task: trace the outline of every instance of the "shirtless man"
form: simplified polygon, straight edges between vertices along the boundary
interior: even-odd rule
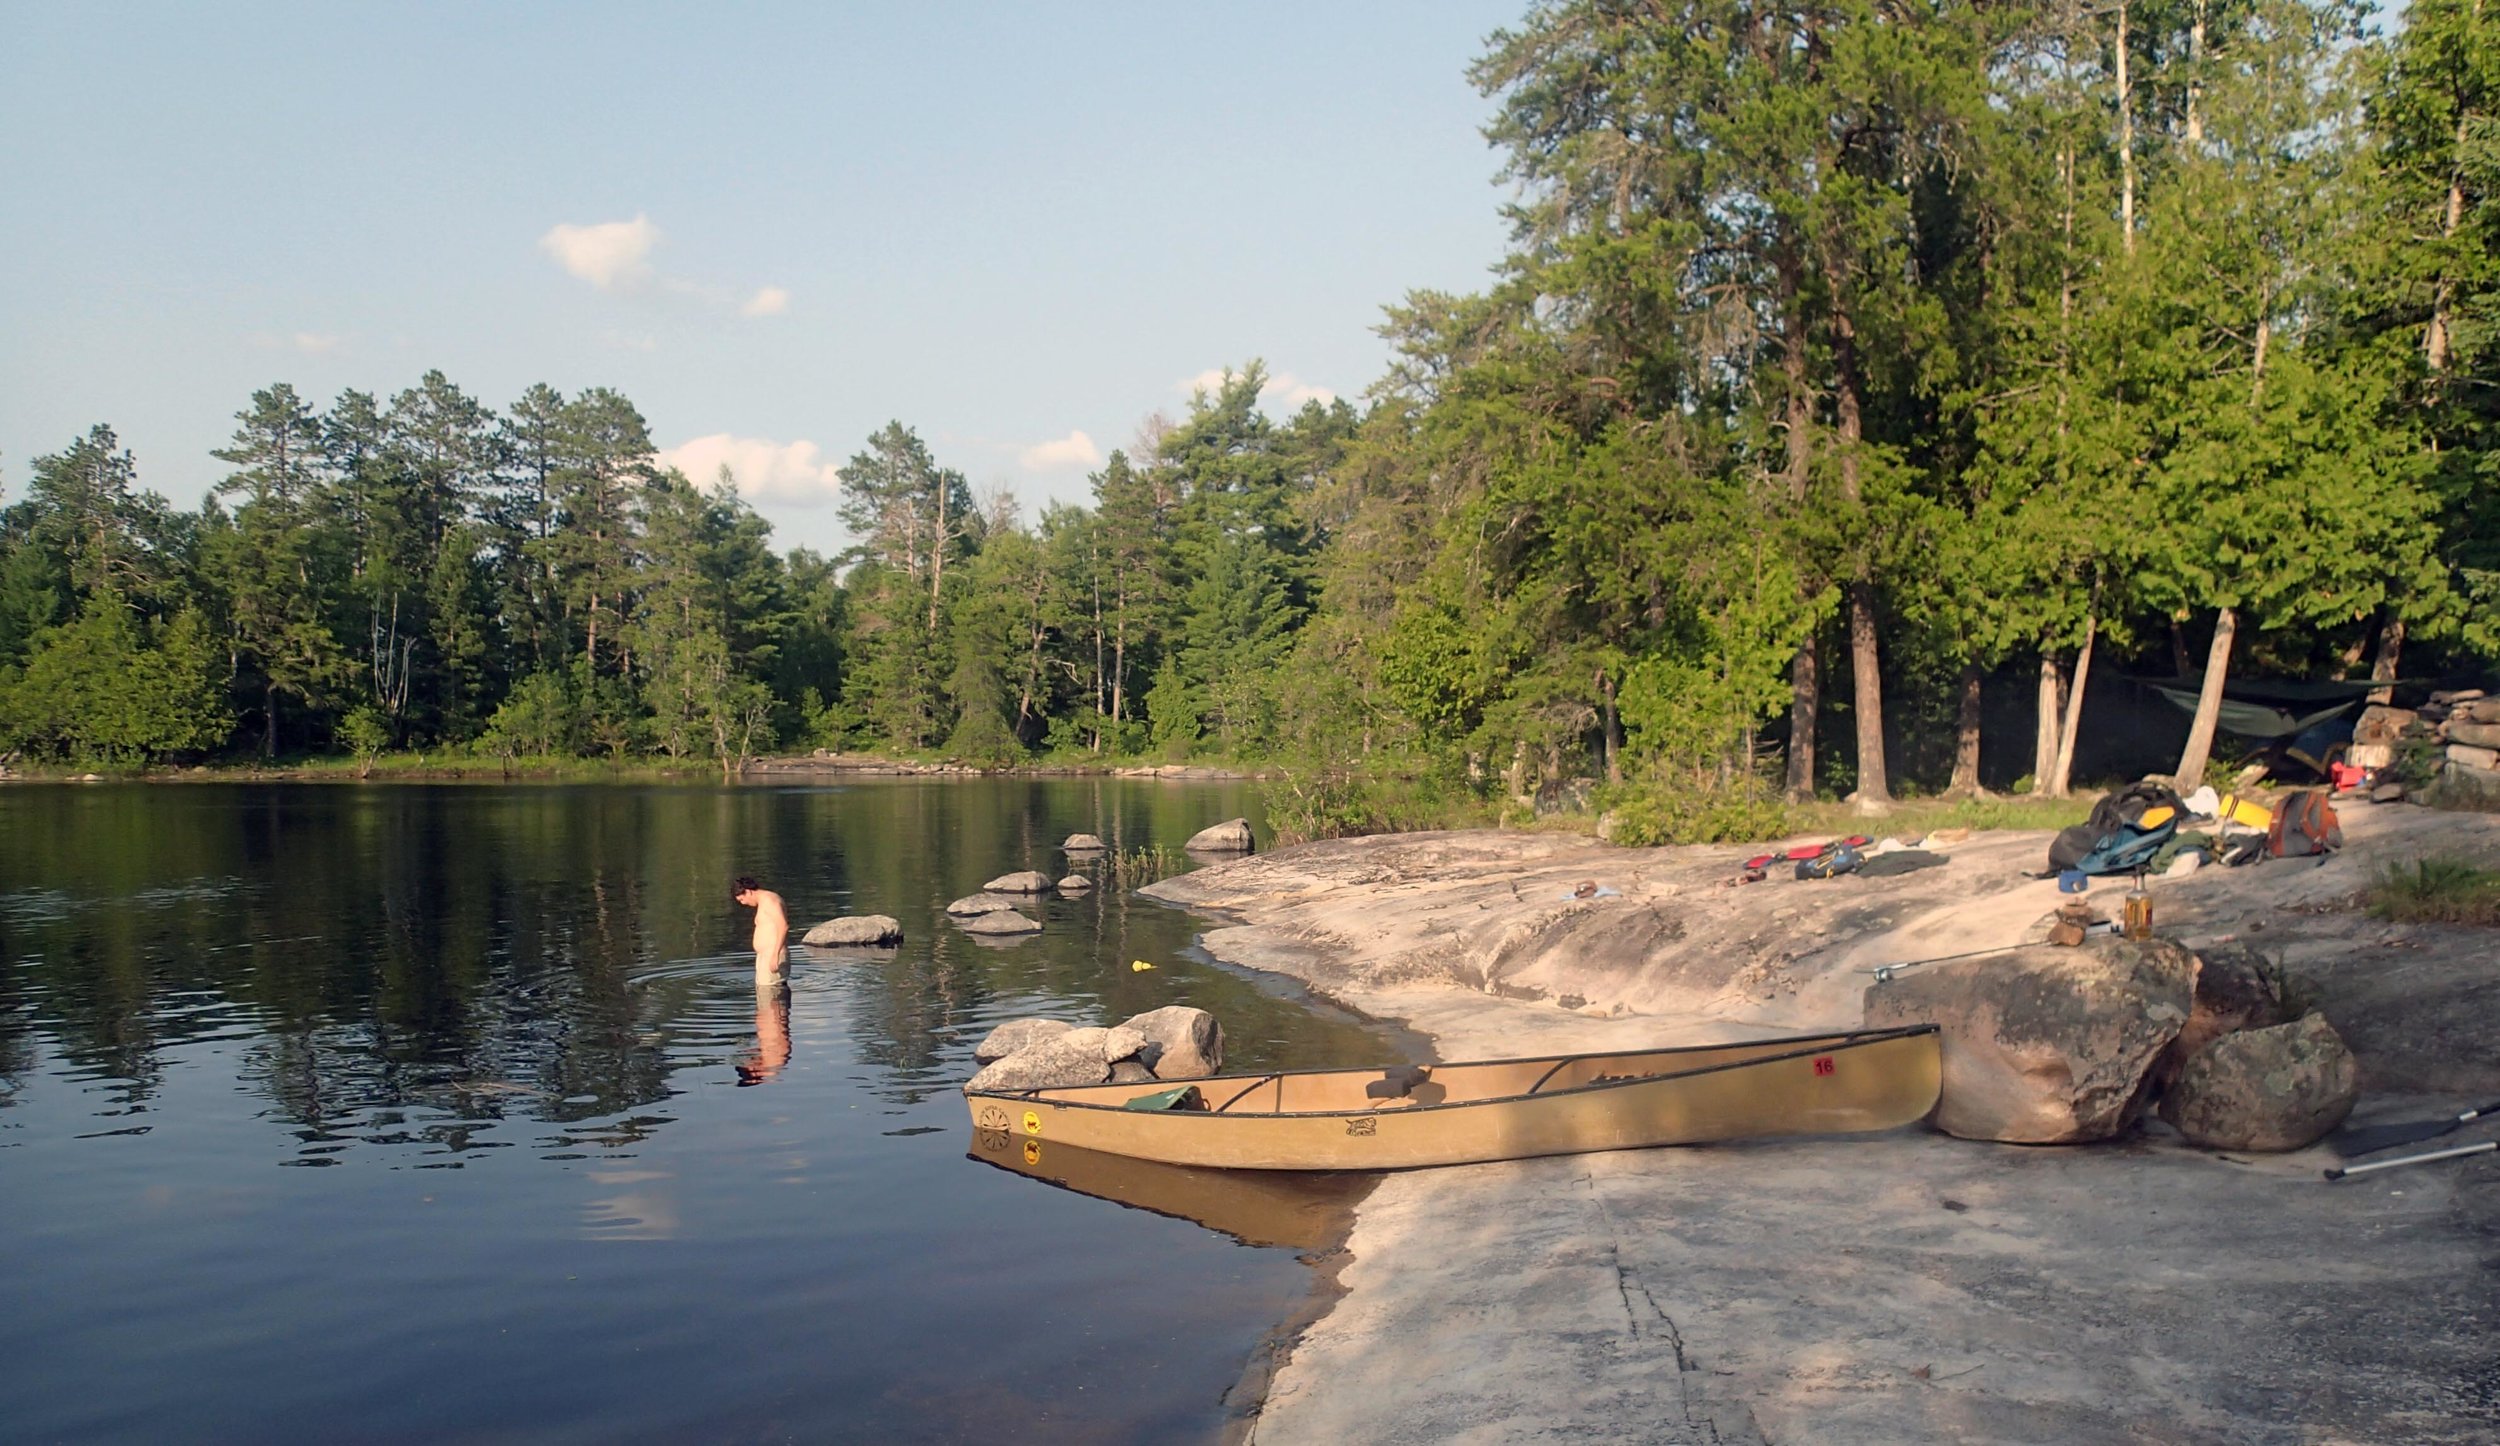
[[[781,895],[762,888],[754,878],[743,876],[733,882],[733,901],[756,910],[752,943],[756,954],[756,970],[759,982],[780,976],[786,967],[788,923]]]

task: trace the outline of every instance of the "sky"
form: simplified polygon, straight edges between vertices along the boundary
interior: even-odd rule
[[[1281,417],[1307,397],[1359,396],[1385,369],[1380,310],[1415,289],[1480,290],[1505,246],[1499,157],[1481,137],[1492,106],[1465,78],[1487,35],[1519,18],[1526,0],[1204,5],[62,4],[0,1],[0,502],[23,496],[29,462],[108,422],[137,456],[141,484],[191,508],[223,472],[213,457],[254,390],[283,380],[320,405],[348,387],[390,396],[432,368],[499,409],[532,384],[616,387],[640,407],[665,458],[705,481],[725,462],[785,545],[840,546],[833,471],[890,419],[911,426],[979,491],[1011,488],[1026,510],[1088,496],[1087,476],[1152,413],[1185,414],[1192,385],[1258,357],[1274,377],[1264,403]]]

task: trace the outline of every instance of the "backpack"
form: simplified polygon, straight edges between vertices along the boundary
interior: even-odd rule
[[[2149,861],[2176,830],[2178,820],[2187,811],[2183,800],[2169,785],[2144,780],[2112,792],[2097,801],[2087,821],[2061,831],[2051,845],[2048,857],[2050,873],[2079,869],[2087,874],[2128,872]],[[2141,822],[2149,816],[2156,821],[2148,827]]]
[[[1800,880],[1833,878],[1854,872],[1863,867],[1866,861],[1865,855],[1856,847],[1843,841],[1826,845],[1811,858],[1800,860],[1795,864],[1795,877]]]
[[[2341,847],[2343,840],[2338,816],[2322,790],[2302,790],[2286,796],[2275,810],[2267,838],[2267,854],[2272,857],[2305,857],[2325,854]]]

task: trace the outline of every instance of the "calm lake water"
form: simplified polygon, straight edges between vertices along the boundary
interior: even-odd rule
[[[1101,1023],[1176,1001],[1213,1010],[1227,1027],[1228,1069],[1375,1062],[1398,1054],[1384,1037],[1187,955],[1194,921],[1114,888],[1038,905],[1045,933],[1001,948],[956,932],[941,907],[1011,869],[1067,872],[1057,841],[1090,830],[1116,846],[1169,845],[1254,805],[1242,786],[1023,779],[870,781],[819,787],[194,785],[0,787],[0,1351],[0,1437],[15,1441],[1156,1441],[1212,1438],[1244,1363],[1312,1285],[1298,1257],[1346,1190],[1066,1161],[1068,1184],[1147,1208],[1126,1208],[978,1161],[957,1087],[992,1024],[1028,1013]],[[866,958],[797,957],[786,1004],[757,993],[728,879],[751,872],[786,894],[796,929],[840,913],[894,914],[908,942]]]

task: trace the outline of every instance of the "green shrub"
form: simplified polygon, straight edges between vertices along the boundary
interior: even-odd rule
[[[1495,809],[1461,780],[1433,767],[1414,771],[1288,765],[1261,784],[1269,828],[1279,844],[1384,833],[1484,826],[1495,821]]]
[[[1613,842],[1630,846],[1737,842],[1776,838],[1795,831],[1793,812],[1763,780],[1741,777],[1724,782],[1711,779],[1655,779],[1609,791],[1600,801],[1610,819],[1608,835]]]

